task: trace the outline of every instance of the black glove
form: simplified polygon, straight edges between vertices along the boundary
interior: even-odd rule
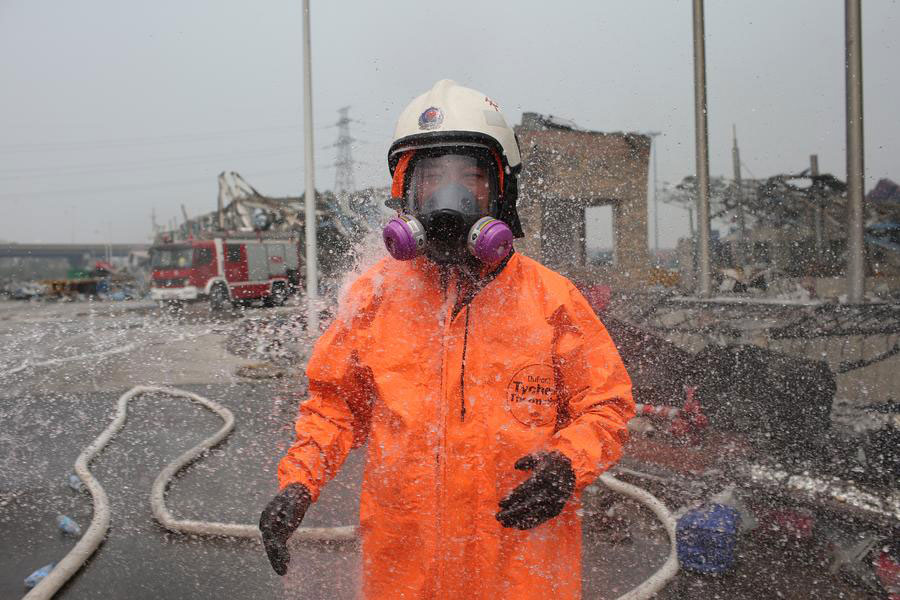
[[[499,502],[500,509],[495,518],[505,527],[514,527],[521,530],[530,529],[558,515],[574,492],[575,484],[575,475],[569,459],[558,451],[531,454],[519,459],[515,464],[517,470],[533,470],[532,476]]]
[[[304,485],[297,483],[288,485],[275,496],[264,509],[261,515],[259,525],[264,546],[269,560],[276,573],[282,576],[286,574],[290,557],[286,544],[287,540],[299,526],[305,514],[311,503],[311,496],[308,489]]]

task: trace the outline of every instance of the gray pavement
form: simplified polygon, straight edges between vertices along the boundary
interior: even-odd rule
[[[57,533],[55,515],[68,514],[85,528],[92,513],[89,495],[72,491],[65,483],[77,455],[109,423],[117,398],[133,386],[152,383],[176,386],[221,402],[235,413],[237,426],[231,436],[209,456],[188,468],[170,487],[166,502],[177,517],[255,524],[262,507],[276,490],[275,464],[293,437],[292,424],[303,389],[302,378],[249,382],[235,372],[253,361],[228,354],[224,341],[245,317],[268,314],[261,310],[212,318],[201,304],[173,317],[145,303],[32,305],[0,302],[0,549],[0,599],[24,595],[22,580],[33,570],[64,555],[75,543]],[[295,544],[289,574],[280,579],[271,570],[260,547],[253,542],[184,536],[163,530],[152,520],[148,497],[153,479],[169,461],[219,428],[219,418],[182,399],[148,394],[133,402],[126,427],[93,464],[93,471],[110,496],[113,518],[108,538],[84,569],[60,592],[59,598],[271,598],[348,599],[358,596],[360,563],[358,545]],[[853,586],[822,574],[819,550],[790,551],[764,540],[745,542],[740,567],[726,578],[705,578],[682,573],[661,598],[710,598],[809,597],[866,598]],[[620,506],[631,536],[623,543],[616,528],[605,527],[599,517],[606,500],[602,495],[585,503],[584,597],[613,599],[646,577],[663,562],[667,548],[664,533],[647,511],[625,503]],[[305,526],[355,524],[364,450],[356,450],[307,516]],[[128,351],[102,354],[126,346]]]

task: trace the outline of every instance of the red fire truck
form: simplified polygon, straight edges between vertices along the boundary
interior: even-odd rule
[[[261,300],[268,306],[281,305],[298,284],[299,264],[299,249],[296,239],[284,239],[213,237],[209,239],[197,239],[156,245],[151,248],[151,298],[160,302],[175,302],[208,299],[213,310],[223,309],[228,303],[237,304],[242,301]]]

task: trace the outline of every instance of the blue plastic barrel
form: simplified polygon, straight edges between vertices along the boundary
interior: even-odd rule
[[[695,572],[707,574],[720,574],[731,568],[735,560],[735,552],[740,516],[736,509],[722,504],[711,504],[686,512],[676,523],[676,544],[678,557],[682,567]]]

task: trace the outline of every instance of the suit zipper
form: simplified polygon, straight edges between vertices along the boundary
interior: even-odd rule
[[[447,358],[447,338],[452,322],[453,310],[450,306],[444,316],[441,349],[441,384],[439,413],[440,417],[440,432],[438,462],[438,478],[437,482],[438,502],[437,512],[438,528],[438,542],[441,548],[443,547],[444,533],[444,525],[446,470],[446,445],[448,408],[446,402],[446,392],[449,387],[445,370],[448,363]],[[435,586],[438,597],[442,597],[442,585],[444,577],[443,567],[445,562],[439,558],[438,563],[438,572],[437,581]],[[444,303],[447,304],[447,290],[448,286],[444,287]]]
[[[469,324],[470,308],[470,303],[465,308],[466,312],[464,330],[464,335],[461,366],[460,383],[460,420],[464,422],[466,413],[465,394],[465,370],[467,346],[467,341]]]

